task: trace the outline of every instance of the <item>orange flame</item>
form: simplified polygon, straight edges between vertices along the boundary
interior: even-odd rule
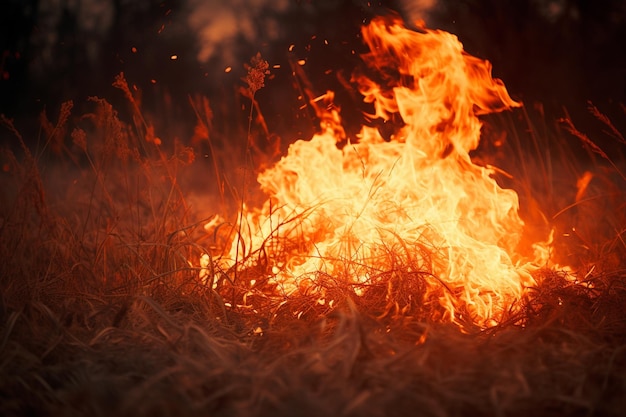
[[[376,117],[388,120],[397,112],[405,124],[388,142],[375,129],[363,126],[357,142],[338,147],[338,129],[329,122],[311,140],[294,142],[279,163],[259,174],[258,181],[269,198],[260,209],[245,210],[241,236],[234,238],[229,259],[222,259],[225,267],[234,265],[237,245],[245,245],[249,253],[260,248],[270,255],[271,280],[282,295],[317,292],[324,302],[325,293],[318,277],[327,276],[353,284],[357,296],[378,282],[385,271],[420,272],[429,277],[425,298],[439,304],[443,312],[440,320],[458,322],[462,312],[472,322],[482,327],[497,324],[523,295],[526,287],[536,284],[530,273],[546,258],[526,259],[516,252],[525,225],[518,215],[518,196],[513,190],[501,189],[492,176],[494,170],[473,164],[468,153],[479,144],[481,123],[477,116],[520,106],[508,94],[502,82],[491,78],[491,63],[466,54],[455,35],[435,30],[410,31],[398,20],[376,19],[363,29],[363,38],[371,50],[363,59],[383,80],[377,83],[362,75],[356,79],[366,102],[373,103]],[[255,261],[250,257],[241,263],[249,266]]]

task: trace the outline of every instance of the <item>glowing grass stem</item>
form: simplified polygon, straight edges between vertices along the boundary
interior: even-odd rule
[[[256,92],[264,86],[265,76],[269,74],[269,64],[266,60],[262,59],[261,54],[257,53],[250,61],[250,64],[243,64],[247,71],[247,75],[243,79],[246,83],[248,87],[244,92],[248,95],[251,101],[250,112],[248,118],[248,124],[244,160],[245,161],[243,169],[241,195],[237,235],[238,233],[234,268],[234,281],[237,281],[237,266],[239,258],[239,252],[245,200],[245,195],[248,163],[251,164],[250,145],[250,141],[252,122]]]

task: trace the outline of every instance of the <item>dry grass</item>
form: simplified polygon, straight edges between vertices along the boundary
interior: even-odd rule
[[[359,297],[333,277],[317,277],[338,302],[332,308],[306,296],[279,300],[258,293],[248,296],[251,279],[259,280],[259,270],[219,271],[216,289],[202,284],[195,259],[221,245],[202,234],[201,209],[189,206],[186,179],[199,174],[193,150],[179,143],[162,143],[140,112],[140,106],[121,77],[115,81],[130,101],[132,122],[123,122],[106,100],[92,98],[93,113],[72,116],[70,103],[63,106],[56,124],[44,119],[41,144],[28,147],[9,119],[1,122],[16,146],[2,150],[0,225],[0,318],[0,414],[7,416],[29,415],[236,416],[344,415],[349,416],[423,415],[436,416],[621,415],[626,407],[626,264],[623,157],[597,152],[603,149],[568,120],[564,124],[574,136],[542,123],[542,115],[524,113],[520,119],[505,115],[491,121],[497,137],[506,139],[503,146],[484,152],[484,159],[501,149],[514,179],[508,179],[521,195],[526,217],[557,226],[557,248],[568,249],[563,259],[576,267],[581,283],[575,284],[558,271],[542,270],[537,277],[541,283],[520,313],[498,327],[461,333],[457,327],[432,320],[437,314],[421,296],[423,275],[397,270],[383,273],[380,286]],[[195,109],[204,117],[205,130],[210,124],[208,105],[199,100]],[[578,137],[589,148],[589,154],[574,155]],[[587,171],[593,176],[584,184],[579,181]],[[221,207],[226,194],[222,192],[214,207]],[[607,129],[613,137],[621,138],[617,129]],[[247,308],[235,306],[247,296]],[[216,158],[212,155],[213,170],[218,177]]]

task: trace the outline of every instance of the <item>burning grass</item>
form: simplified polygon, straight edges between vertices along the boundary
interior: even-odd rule
[[[437,275],[405,263],[406,245],[387,246],[386,265],[373,282],[361,283],[321,271],[310,277],[326,294],[305,291],[281,296],[267,276],[268,247],[242,251],[242,258],[228,269],[207,254],[221,253],[241,224],[225,222],[209,237],[204,230],[206,208],[191,204],[199,190],[188,180],[217,170],[202,166],[191,148],[159,139],[139,110],[139,105],[121,77],[115,81],[131,102],[130,122],[124,122],[106,100],[91,98],[92,113],[72,116],[70,103],[63,106],[56,124],[44,119],[41,146],[28,147],[9,119],[1,122],[18,146],[2,150],[2,204],[0,208],[0,272],[2,329],[0,335],[0,414],[5,415],[286,415],[431,415],[436,416],[621,415],[626,405],[626,283],[623,139],[614,125],[595,108],[596,116],[621,148],[618,153],[606,153],[597,140],[580,132],[570,118],[552,127],[539,112],[528,110],[493,116],[485,145],[476,152],[485,163],[495,156],[511,175],[495,174],[520,194],[523,218],[538,229],[556,227],[553,249],[572,270],[568,274],[556,268],[539,269],[532,274],[536,283],[494,327],[480,327],[462,310],[455,325],[444,319],[445,311],[425,288],[435,282],[450,291]],[[273,229],[296,226],[307,218],[306,211],[274,225]],[[274,255],[298,249],[298,240],[283,240]],[[572,151],[582,142],[587,152],[576,154]],[[233,203],[236,208],[242,196],[233,190]],[[212,206],[217,210],[225,205],[218,197]],[[427,259],[432,248],[424,246],[421,256]],[[346,261],[345,275],[355,265]]]

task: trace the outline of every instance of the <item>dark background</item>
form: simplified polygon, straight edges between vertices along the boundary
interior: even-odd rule
[[[257,97],[271,132],[288,140],[309,136],[316,124],[311,109],[303,108],[289,62],[306,58],[305,73],[318,94],[334,89],[346,123],[357,128],[361,119],[361,100],[342,80],[348,80],[363,48],[359,36],[360,26],[374,16],[394,10],[409,22],[422,17],[429,27],[445,29],[457,35],[469,53],[492,61],[495,75],[503,79],[512,96],[529,104],[541,101],[549,117],[558,117],[564,106],[575,116],[584,117],[588,99],[601,106],[615,106],[626,101],[626,2],[619,0],[509,0],[414,1],[312,0],[236,0],[232,1],[172,0],[5,0],[0,7],[0,113],[15,120],[17,127],[35,136],[36,117],[44,108],[53,120],[61,102],[72,99],[78,114],[89,96],[100,96],[123,109],[123,94],[111,86],[115,75],[123,71],[129,83],[141,93],[143,109],[162,133],[188,138],[193,130],[195,118],[188,99],[201,94],[209,97],[215,116],[215,129],[227,136],[246,124],[247,113],[237,89],[242,86],[243,66],[258,51],[276,68]],[[209,33],[213,42],[202,41],[202,33]]]

